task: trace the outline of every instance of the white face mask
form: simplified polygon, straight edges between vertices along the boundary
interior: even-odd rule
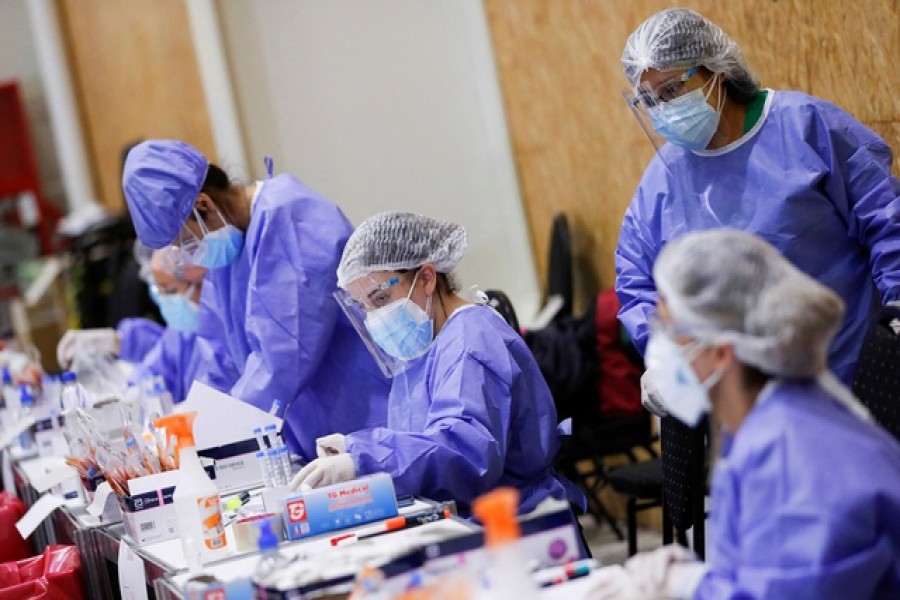
[[[645,356],[645,364],[660,395],[663,403],[668,413],[687,425],[692,427],[696,425],[705,414],[709,412],[711,405],[708,392],[722,377],[722,370],[717,370],[703,382],[699,380],[691,365],[693,355],[703,347],[695,345],[686,356],[685,348],[675,343],[669,336],[661,332],[651,333]]]

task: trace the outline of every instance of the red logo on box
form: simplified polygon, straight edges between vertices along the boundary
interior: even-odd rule
[[[226,594],[224,590],[220,589],[209,591],[204,594],[204,600],[226,600]]]
[[[289,521],[292,523],[306,521],[307,515],[305,507],[305,501],[301,499],[289,501],[286,505]]]

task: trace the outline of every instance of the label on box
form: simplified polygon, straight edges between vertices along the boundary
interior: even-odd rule
[[[396,516],[398,512],[393,483],[390,475],[382,473],[366,477],[285,497],[283,519],[286,527],[286,537],[291,540],[307,536],[341,529]]]
[[[178,536],[177,520],[173,501],[174,486],[158,490],[119,498],[122,511],[123,521],[126,531],[138,545],[143,545],[171,539]]]

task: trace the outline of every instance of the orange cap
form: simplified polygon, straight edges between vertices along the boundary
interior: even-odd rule
[[[175,435],[178,441],[178,448],[194,447],[193,424],[198,412],[192,411],[173,414],[155,419],[153,424],[158,428],[165,428],[168,436]]]
[[[517,518],[519,499],[519,493],[516,488],[508,487],[502,487],[493,490],[475,500],[472,507],[473,514],[482,522],[485,528],[485,546],[493,547],[517,540],[521,534]]]

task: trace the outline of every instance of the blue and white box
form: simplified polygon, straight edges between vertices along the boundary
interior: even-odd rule
[[[286,539],[295,540],[309,536],[342,529],[397,516],[398,510],[392,478],[386,472],[373,475],[350,481],[291,495],[285,498],[283,516]]]

